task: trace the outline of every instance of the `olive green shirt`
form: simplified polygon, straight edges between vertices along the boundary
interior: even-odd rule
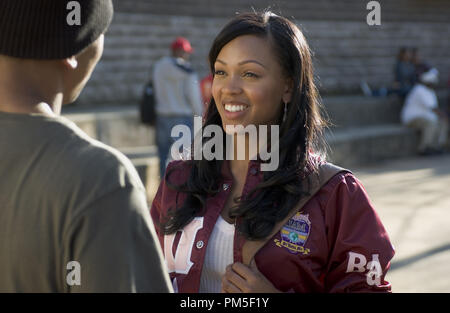
[[[168,292],[172,290],[156,234],[149,214],[144,187],[134,167],[126,157],[116,150],[90,138],[73,123],[62,117],[48,117],[37,114],[15,114],[0,112],[0,292]]]

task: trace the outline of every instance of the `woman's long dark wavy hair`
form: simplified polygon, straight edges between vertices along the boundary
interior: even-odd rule
[[[243,35],[254,35],[267,39],[276,55],[285,75],[293,80],[293,92],[291,101],[288,105],[287,118],[283,123],[280,119],[279,168],[275,171],[264,172],[264,179],[247,196],[234,199],[236,204],[230,211],[230,218],[237,218],[237,230],[249,240],[257,240],[268,236],[276,223],[286,217],[302,197],[308,194],[308,188],[302,187],[308,173],[317,169],[317,164],[311,156],[311,152],[324,154],[323,129],[326,123],[322,116],[320,99],[314,81],[311,51],[300,29],[293,22],[267,11],[263,13],[247,13],[238,15],[225,26],[215,39],[209,53],[210,72],[214,73],[214,65],[217,57],[223,47],[232,40]],[[170,182],[170,177],[173,172],[179,170],[176,166],[169,169],[165,178],[169,187],[187,195],[182,204],[176,203],[176,208],[170,208],[161,226],[164,233],[170,234],[182,229],[196,216],[203,214],[206,209],[206,198],[217,194],[220,190],[222,160],[196,160],[192,158],[185,161],[191,164],[190,174],[186,182],[180,185],[175,185]],[[223,125],[214,100],[212,98],[207,109],[202,131],[209,125]],[[203,144],[212,139],[202,138]]]

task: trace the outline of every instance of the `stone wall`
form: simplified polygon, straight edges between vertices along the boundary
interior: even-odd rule
[[[159,58],[168,53],[170,44],[177,35],[186,36],[194,45],[193,65],[202,77],[208,73],[207,56],[210,45],[216,34],[235,13],[254,9],[259,10],[267,7],[271,4],[274,12],[290,16],[301,27],[313,50],[317,81],[322,93],[352,93],[359,92],[359,83],[363,79],[376,86],[384,85],[392,80],[392,69],[399,46],[418,46],[422,57],[438,68],[441,73],[443,87],[450,72],[450,42],[447,37],[450,32],[450,1],[438,0],[431,1],[413,0],[380,1],[382,9],[381,26],[368,26],[366,22],[366,1],[354,0],[277,1],[219,0],[212,1],[202,0],[115,0],[116,13],[111,27],[106,35],[104,55],[78,102],[79,106],[106,105],[137,105],[143,85],[150,75],[152,65]]]
[[[366,7],[369,0],[268,0],[115,0],[115,8],[117,12],[138,13],[144,13],[158,15],[191,16],[198,17],[222,17],[229,18],[237,12],[242,12],[256,10],[263,10],[269,8],[276,13],[301,20],[342,21],[359,21],[365,18],[367,11]],[[437,22],[448,22],[448,10],[450,5],[448,0],[378,0],[381,6],[383,21]]]

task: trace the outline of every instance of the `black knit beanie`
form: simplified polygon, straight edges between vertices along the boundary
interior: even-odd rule
[[[80,0],[76,1],[66,0],[0,0],[0,54],[18,58],[35,59],[63,59],[77,54],[96,40],[100,35],[106,31],[112,21],[113,13],[113,7],[112,0]],[[68,21],[78,7],[81,25],[69,25]]]

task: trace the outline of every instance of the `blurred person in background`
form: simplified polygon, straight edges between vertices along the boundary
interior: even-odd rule
[[[363,92],[366,96],[385,97],[394,94],[398,95],[402,101],[403,101],[411,89],[414,83],[415,79],[415,68],[412,62],[411,53],[406,47],[401,47],[399,50],[394,68],[394,80],[392,84],[388,87],[382,87],[378,89],[373,89],[368,85],[366,81],[362,81],[360,85]]]
[[[421,134],[420,141],[418,148],[419,155],[425,156],[439,154],[445,152],[445,146],[447,142],[448,132],[448,117],[445,111],[440,109],[438,104],[438,100],[434,89],[438,83],[439,79],[438,72],[434,67],[420,76],[419,80],[408,95],[401,112],[401,120],[404,125],[419,130]]]
[[[420,81],[420,76],[424,73],[431,69],[431,67],[427,62],[423,61],[421,57],[420,58],[419,50],[417,47],[413,47],[412,49],[411,47],[411,61],[414,67],[414,73],[413,82],[414,84]]]
[[[155,232],[148,210],[145,189],[132,163],[120,152],[89,137],[73,123],[60,115],[62,105],[73,102],[83,90],[103,52],[104,36],[113,17],[112,0],[83,0],[80,5],[81,25],[70,26],[67,20],[69,0],[1,0],[0,5],[0,178],[0,292],[168,292],[172,290]]]
[[[403,100],[411,89],[414,83],[415,72],[415,68],[412,62],[412,53],[406,47],[402,47],[399,51],[394,71],[395,75],[395,80],[393,86],[393,92],[397,93]]]
[[[202,117],[203,105],[197,73],[193,69],[189,61],[193,49],[190,43],[186,38],[177,37],[171,45],[171,56],[164,56],[155,64],[153,74],[153,84],[156,97],[156,139],[160,164],[160,177],[163,177],[167,163],[171,160],[170,152],[170,148],[177,138],[171,138],[171,131],[174,126],[179,125],[186,125],[193,132],[193,119],[195,115]]]

